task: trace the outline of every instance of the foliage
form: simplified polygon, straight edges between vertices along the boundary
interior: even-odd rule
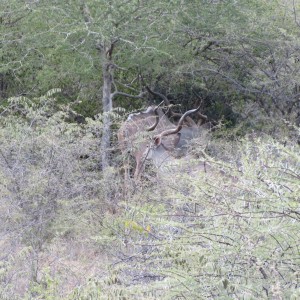
[[[154,1],[126,1],[120,0],[108,1],[41,1],[27,2],[15,0],[1,2],[2,24],[1,81],[1,97],[29,94],[37,95],[53,88],[61,87],[60,101],[74,102],[77,112],[89,117],[100,111],[101,71],[101,56],[96,46],[100,44],[104,45],[117,41],[114,48],[115,86],[127,93],[135,93],[142,88],[138,75],[142,74],[147,84],[168,95],[175,103],[180,105],[185,109],[201,101],[203,110],[216,119],[221,118],[223,114],[232,123],[236,122],[238,116],[255,127],[259,119],[274,119],[283,118],[293,122],[299,120],[298,82],[299,66],[297,54],[299,29],[297,20],[299,7],[280,0],[264,1],[172,1],[167,4]],[[132,109],[142,106],[142,100],[129,101],[119,96],[114,105]]]
[[[174,173],[169,177],[148,187],[141,188],[128,202],[123,204],[128,220],[124,224],[125,228],[130,228],[131,234],[123,238],[127,241],[123,256],[113,270],[117,277],[116,282],[107,290],[107,284],[103,290],[113,298],[122,295],[131,299],[176,299],[181,297],[185,299],[209,299],[213,298],[224,299],[296,299],[299,295],[299,208],[300,156],[299,145],[284,146],[267,136],[260,138],[247,138],[234,147],[238,147],[238,169],[233,165],[209,157],[205,158],[214,168],[206,174],[201,172],[189,174]]]
[[[2,110],[2,116],[0,122],[0,136],[2,143],[0,153],[1,232],[4,241],[0,245],[3,252],[3,273],[0,290],[11,288],[22,293],[31,285],[29,298],[36,297],[43,292],[46,296],[47,291],[55,298],[54,292],[59,293],[61,287],[57,285],[57,278],[48,269],[47,263],[55,251],[59,253],[60,249],[53,249],[54,245],[65,239],[78,243],[85,232],[82,228],[82,224],[90,224],[86,229],[100,226],[104,213],[112,204],[105,204],[102,196],[103,186],[102,177],[97,166],[98,158],[97,154],[99,146],[98,140],[101,128],[101,119],[88,121],[85,125],[67,122],[74,113],[68,106],[60,105],[61,111],[57,111],[57,101],[55,96],[60,90],[51,90],[44,96],[32,99],[17,97],[8,99],[9,106]],[[98,221],[93,221],[93,217],[97,215]],[[50,285],[52,278],[55,286]],[[21,267],[28,276],[24,276]],[[58,259],[53,258],[53,263]]]

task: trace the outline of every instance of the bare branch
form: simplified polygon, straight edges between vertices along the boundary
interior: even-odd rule
[[[120,40],[117,38],[115,38],[111,43],[107,50],[106,49],[106,54],[109,59],[110,60],[111,60],[113,51],[115,46],[115,44]]]
[[[115,92],[111,94],[112,99],[118,96],[122,96],[130,98],[138,99],[143,98],[146,94],[146,92],[140,92],[140,94],[136,95],[132,95],[127,93],[116,91]]]
[[[85,22],[89,24],[93,23],[93,19],[90,12],[89,7],[87,5],[85,1],[81,1],[81,8],[84,19]]]
[[[157,96],[164,100],[164,102],[166,106],[170,106],[170,103],[168,99],[165,95],[161,94],[162,93],[154,92],[154,91],[150,89],[150,87],[146,85],[146,88],[149,93],[155,96]]]
[[[295,23],[298,24],[296,25],[300,27],[300,22],[298,21],[296,8],[295,4],[295,0],[293,0],[293,10]]]
[[[150,86],[146,86],[146,88],[148,91],[150,93],[163,99],[166,106],[170,107],[172,106],[166,96],[160,93],[156,92],[155,92],[148,87]],[[199,118],[202,119],[203,123],[207,122],[208,119],[206,115],[204,115],[199,112],[200,106],[200,104],[196,112]],[[185,117],[185,121],[189,124],[187,125],[191,126],[191,127],[196,125],[196,124],[193,119],[189,116],[188,115]],[[183,114],[179,113],[173,112],[174,111],[170,110],[170,115],[174,118],[181,118]]]

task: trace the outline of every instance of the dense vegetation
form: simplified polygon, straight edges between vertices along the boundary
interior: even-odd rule
[[[0,224],[1,230],[0,299],[298,299],[300,295],[300,227],[299,223],[300,207],[300,119],[299,68],[300,3],[296,1],[226,0],[171,1],[115,0],[34,1],[4,0],[0,2],[1,43],[0,58]],[[219,126],[205,139],[196,140],[191,147],[189,160],[180,159],[170,172],[162,176],[150,164],[140,182],[124,182],[121,172],[124,158],[117,148],[116,131],[128,112],[162,100],[147,92],[146,86],[167,96],[178,113],[201,104],[201,111]],[[204,160],[212,166],[212,172],[185,171]]]

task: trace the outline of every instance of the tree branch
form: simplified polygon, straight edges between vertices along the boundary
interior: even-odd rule
[[[157,96],[164,100],[164,102],[166,106],[170,106],[170,103],[168,99],[165,95],[161,94],[162,93],[155,92],[149,88],[150,87],[146,85],[145,88],[146,86],[147,91],[151,94],[155,96]]]
[[[113,51],[115,46],[115,44],[120,40],[117,38],[115,38],[111,43],[107,50],[106,49],[106,54],[109,59],[110,60],[111,60]]]
[[[127,93],[116,91],[115,92],[111,94],[112,99],[113,99],[118,96],[122,96],[130,98],[139,99],[144,97],[146,93],[147,92],[141,92],[140,94],[136,95],[132,95]]]
[[[295,23],[298,24],[296,25],[300,27],[300,23],[297,19],[297,14],[295,4],[295,0],[293,0],[293,10]]]
[[[92,22],[93,24],[93,19],[90,12],[89,7],[87,5],[85,1],[81,1],[81,8],[85,23],[91,24]]]
[[[172,106],[166,96],[160,93],[156,92],[155,92],[148,87],[150,86],[146,86],[147,91],[151,94],[155,96],[157,96],[163,99],[166,106],[170,107],[171,106]],[[198,115],[201,120],[202,118],[203,123],[207,122],[208,119],[207,116],[204,115],[199,112],[197,112],[197,116]],[[192,118],[188,116],[186,118],[187,123],[188,121],[189,126],[195,126],[196,124]],[[183,115],[180,113],[172,112],[174,111],[170,110],[170,113],[172,117],[179,118]]]

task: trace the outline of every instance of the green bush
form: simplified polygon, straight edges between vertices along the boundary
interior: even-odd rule
[[[300,188],[300,153],[298,145],[285,146],[266,136],[258,138],[252,136],[232,146],[235,156],[235,163],[226,163],[206,156],[206,161],[212,166],[207,173],[197,172],[196,160],[190,174],[186,173],[174,172],[161,175],[154,185],[139,190],[124,205],[127,216],[135,226],[131,227],[132,233],[126,237],[127,243],[126,249],[131,249],[130,253],[124,250],[124,259],[119,261],[116,271],[118,275],[118,281],[109,289],[110,293],[122,290],[129,299],[291,299],[296,299],[299,295],[299,272],[300,258],[299,254],[300,226],[299,222]],[[183,160],[182,165],[186,164],[190,165],[190,161]]]
[[[30,99],[24,97],[12,98],[8,100],[9,105],[2,108],[2,116],[0,122],[0,137],[1,141],[0,158],[0,196],[1,200],[0,213],[1,219],[0,224],[4,242],[0,244],[0,249],[5,253],[4,260],[5,267],[1,270],[3,274],[0,281],[0,290],[6,293],[13,300],[13,295],[24,294],[25,290],[30,290],[29,299],[39,299],[44,295],[45,299],[55,299],[61,294],[62,284],[60,271],[53,272],[53,268],[45,274],[44,270],[48,270],[50,266],[45,257],[52,257],[53,262],[59,259],[55,257],[55,251],[60,252],[58,245],[67,241],[79,243],[83,236],[89,241],[87,247],[91,247],[90,230],[102,230],[100,224],[105,217],[105,213],[108,209],[108,204],[103,201],[103,179],[98,167],[99,154],[99,134],[102,125],[101,120],[88,120],[83,124],[70,122],[70,108],[61,106],[59,111],[55,95],[60,90],[52,90],[42,97]],[[49,284],[49,278],[55,282],[55,288]],[[67,253],[59,253],[67,257]]]

